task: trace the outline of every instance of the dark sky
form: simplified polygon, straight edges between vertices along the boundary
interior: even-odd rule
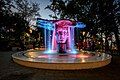
[[[30,0],[31,2],[35,2],[40,4],[40,12],[39,10],[41,17],[41,18],[46,19],[52,19],[48,16],[51,14],[53,14],[53,12],[47,9],[43,9],[49,4],[50,4],[50,0]]]

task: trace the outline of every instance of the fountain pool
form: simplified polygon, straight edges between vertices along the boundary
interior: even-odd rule
[[[66,20],[48,20],[38,19],[37,22],[37,26],[44,29],[44,39],[45,51],[37,50],[30,50],[18,52],[12,55],[14,62],[15,62],[22,65],[29,67],[40,68],[45,69],[49,69],[66,70],[70,70],[85,69],[96,68],[104,66],[110,63],[111,61],[111,56],[108,54],[95,52],[83,51],[77,51],[74,46],[75,41],[74,40],[74,28],[83,28],[86,26],[82,22]]]

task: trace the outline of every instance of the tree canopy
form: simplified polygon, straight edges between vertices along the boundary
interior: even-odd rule
[[[104,33],[106,36],[107,39],[107,36],[111,34],[113,32],[115,34],[116,38],[116,42],[119,50],[120,50],[120,42],[119,37],[118,35],[120,34],[118,30],[119,30],[118,27],[120,26],[119,22],[120,24],[120,1],[118,0],[52,0],[52,3],[51,4],[47,6],[47,10],[48,9],[52,10],[55,14],[55,16],[60,15],[60,18],[63,19],[72,19],[76,21],[80,21],[85,23],[86,25],[86,26],[85,30],[91,33],[91,35],[95,35],[100,32],[100,33]]]
[[[38,3],[31,3],[27,1],[29,0],[0,0],[0,44],[4,43],[2,42],[5,41],[11,42],[9,41],[15,39],[16,41],[21,42],[21,36],[24,36],[22,35],[28,28],[29,18],[36,14],[38,14],[38,12],[39,8],[40,10],[39,5]]]

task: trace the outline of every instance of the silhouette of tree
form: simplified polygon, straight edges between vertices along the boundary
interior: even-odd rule
[[[16,42],[18,42],[19,43],[21,48],[24,50],[24,46],[22,37],[25,36],[23,35],[25,31],[26,33],[26,28],[27,30],[29,26],[28,25],[29,21],[28,23],[29,16],[30,18],[31,16],[36,14],[36,13],[38,14],[39,7],[38,4],[34,3],[30,4],[27,0],[0,0],[0,45],[2,45],[3,47],[4,43],[7,43],[4,41],[10,42],[5,46],[9,46],[8,45],[11,41],[9,40],[15,40],[14,44]]]
[[[96,35],[98,33],[104,33],[106,37],[106,40],[108,36],[109,35],[113,32],[115,34],[116,42],[118,50],[120,50],[120,42],[118,34],[119,34],[118,27],[120,26],[119,21],[120,23],[120,1],[118,0],[63,0],[65,1],[61,0],[53,0],[51,4],[50,4],[48,9],[52,10],[53,12],[57,12],[61,19],[73,19],[75,20],[84,22],[86,25],[86,29],[85,27],[86,32],[90,32],[91,35]],[[107,43],[107,39],[106,41]]]
[[[37,13],[38,14],[39,14],[38,11],[40,10],[39,5],[38,3],[31,3],[27,1],[29,0],[14,0],[15,4],[15,8],[17,11],[21,16],[22,17],[26,20],[28,19],[29,21],[29,18]]]

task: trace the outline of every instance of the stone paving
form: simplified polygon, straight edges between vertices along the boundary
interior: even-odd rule
[[[110,64],[104,67],[94,69],[84,70],[70,70],[70,71],[68,70],[66,71],[52,70],[38,69],[25,67],[17,64],[12,61],[12,59],[11,55],[16,52],[0,52],[0,80],[120,80],[120,56],[113,56],[112,61]]]

